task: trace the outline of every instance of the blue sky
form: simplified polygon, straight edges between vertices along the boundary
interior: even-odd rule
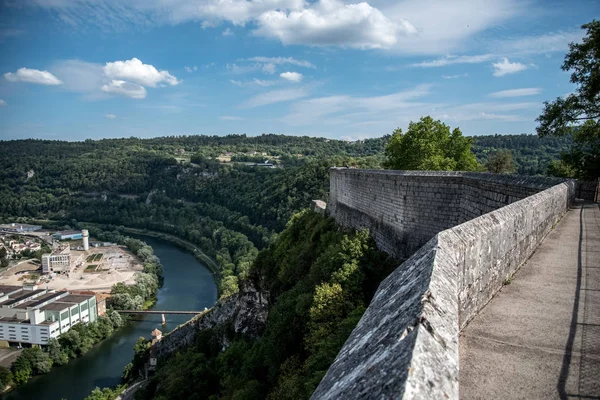
[[[150,137],[181,134],[278,133],[352,139],[382,136],[427,114],[463,131],[466,135],[520,133],[533,133],[543,102],[574,91],[567,74],[559,69],[570,42],[582,40],[581,25],[600,15],[600,3],[596,0],[477,0],[371,0],[367,2],[332,0],[102,0],[0,0],[0,139],[38,138],[72,140],[111,137]]]

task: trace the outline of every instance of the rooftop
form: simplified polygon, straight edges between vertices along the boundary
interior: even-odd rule
[[[39,225],[34,225],[22,223],[11,223],[7,224],[0,224],[0,229],[6,229],[25,228],[38,228],[41,226]]]
[[[26,290],[22,290],[24,291],[9,296],[10,300],[9,301],[2,304],[4,306],[10,306],[18,302],[46,291],[46,289],[38,289],[32,291]]]
[[[23,319],[8,317],[0,317],[0,322],[11,323],[25,323],[29,324],[31,320],[27,319]]]
[[[80,295],[70,294],[66,296],[57,300],[57,302],[72,303],[76,303],[78,304],[84,301],[96,297],[93,295]]]
[[[75,230],[67,230],[63,231],[59,231],[55,233],[58,235],[68,235],[81,234],[81,231]]]
[[[74,305],[73,303],[53,302],[39,308],[40,311],[61,311],[69,309]]]
[[[36,307],[45,302],[51,300],[64,294],[68,292],[62,291],[58,291],[60,292],[56,292],[48,293],[44,295],[40,296],[33,300],[33,305],[32,303],[30,307]]]
[[[0,293],[5,294],[19,290],[23,289],[22,288],[21,286],[5,285],[0,285]]]

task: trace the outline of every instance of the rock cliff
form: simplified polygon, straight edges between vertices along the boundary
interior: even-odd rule
[[[242,333],[256,338],[263,330],[267,320],[269,301],[269,293],[263,290],[250,278],[241,282],[239,292],[227,298],[218,301],[215,306],[168,333],[162,339],[154,345],[157,356],[159,360],[177,351],[193,344],[201,331],[214,328],[230,326],[234,333]],[[221,343],[225,349],[229,344],[229,339],[224,332],[221,337]]]

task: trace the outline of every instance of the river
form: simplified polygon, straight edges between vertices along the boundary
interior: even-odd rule
[[[168,332],[180,324],[190,319],[190,315],[166,315],[167,325],[162,328],[160,315],[148,315],[141,321],[133,322],[119,330],[110,337],[97,345],[82,357],[72,361],[66,366],[53,368],[50,373],[33,378],[25,385],[10,393],[6,398],[10,400],[61,400],[82,400],[96,387],[105,387],[119,384],[122,371],[125,365],[132,360],[134,343],[141,336],[150,339],[152,330],[156,328],[164,332]],[[217,295],[217,289],[211,272],[188,252],[179,248],[167,241],[146,236],[129,235],[143,240],[154,248],[154,252],[160,259],[164,268],[164,284],[157,294],[157,302],[153,308],[165,310],[200,310],[214,305]]]

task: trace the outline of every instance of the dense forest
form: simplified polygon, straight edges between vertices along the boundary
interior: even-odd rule
[[[260,338],[256,339],[240,334],[233,334],[216,329],[203,331],[194,346],[174,355],[164,364],[144,392],[138,393],[138,398],[175,399],[198,398],[253,399],[297,399],[308,398],[320,381],[369,303],[379,283],[398,263],[377,249],[366,231],[347,234],[339,229],[333,220],[306,210],[293,217],[276,242],[260,255],[249,271],[248,278],[258,287],[270,294],[272,306],[269,310],[266,328]],[[229,344],[226,350],[222,351],[223,334]]]
[[[0,141],[0,152],[7,156],[0,158],[0,220],[11,221],[17,218],[41,218],[72,223],[82,221],[155,230],[176,235],[196,244],[209,256],[216,260],[219,267],[218,282],[220,294],[226,296],[236,291],[238,280],[244,277],[259,251],[271,244],[293,214],[304,208],[315,198],[327,200],[328,170],[331,166],[381,168],[385,149],[390,136],[353,142],[317,138],[270,135],[251,137],[244,135],[222,136],[178,136],[149,139],[130,138],[75,142],[31,140]],[[531,135],[474,136],[472,148],[483,170],[490,156],[503,149],[511,152],[517,173],[544,174],[550,164],[569,144],[569,137],[541,139]],[[264,160],[277,167],[271,168],[253,165],[245,160]]]

